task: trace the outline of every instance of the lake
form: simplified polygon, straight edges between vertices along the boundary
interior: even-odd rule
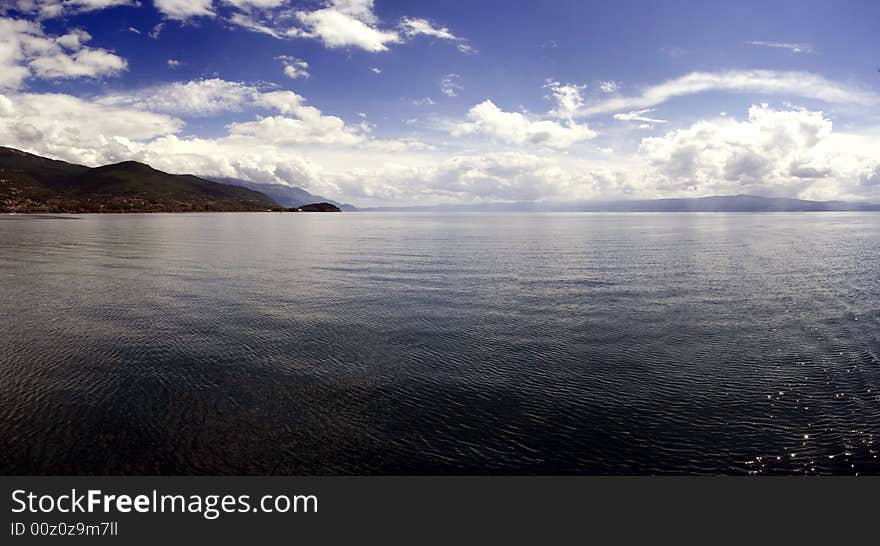
[[[880,473],[880,213],[589,214],[365,213],[321,214],[214,214],[0,216],[0,474],[619,474]]]

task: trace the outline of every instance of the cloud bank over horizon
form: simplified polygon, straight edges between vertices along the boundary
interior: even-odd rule
[[[502,31],[481,29],[493,14],[484,5],[467,14],[433,7],[368,0],[334,0],[305,3],[282,0],[15,0],[0,7],[0,144],[89,166],[134,159],[167,171],[292,185],[360,205],[471,203],[498,201],[689,197],[742,193],[803,198],[880,201],[880,78],[857,60],[842,62],[829,44],[814,44],[788,36],[758,40],[747,25],[703,54],[676,34],[641,42],[642,57],[608,59],[592,53],[606,46],[565,33],[572,24],[554,3],[536,3],[522,13],[512,10]],[[620,17],[611,3],[591,14],[610,24]],[[850,28],[854,48],[870,33]],[[800,24],[832,24],[808,13]],[[657,66],[636,66],[645,57]]]

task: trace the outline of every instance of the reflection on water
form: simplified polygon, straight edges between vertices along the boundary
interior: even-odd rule
[[[879,473],[877,437],[880,425],[880,214],[453,214],[351,213],[337,215],[293,214],[96,215],[64,218],[0,216],[0,473],[284,474],[289,473]]]

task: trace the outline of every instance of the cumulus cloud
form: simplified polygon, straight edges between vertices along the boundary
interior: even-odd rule
[[[228,128],[230,135],[251,137],[258,142],[272,142],[281,146],[287,146],[303,144],[318,144],[340,146],[352,146],[363,143],[366,137],[361,127],[347,125],[340,117],[324,115],[315,107],[301,106],[293,110],[292,116],[270,116],[255,121],[229,124]]]
[[[398,202],[415,204],[588,199],[603,196],[624,197],[633,191],[622,172],[583,162],[564,167],[557,158],[520,151],[500,152],[460,154],[427,163],[412,165],[386,165],[372,169],[357,169],[338,175],[337,184],[353,201],[363,204]]]
[[[29,76],[47,79],[64,79],[115,75],[127,69],[127,61],[106,49],[89,47],[84,44],[92,39],[85,30],[75,29],[61,36],[46,35],[39,23],[29,21],[6,18],[0,18],[0,88],[19,88]]]
[[[3,144],[29,149],[54,157],[93,164],[100,162],[116,147],[119,140],[144,140],[179,132],[185,123],[180,120],[170,116],[137,110],[102,105],[63,94],[20,94],[9,96],[0,95],[0,140]]]
[[[325,114],[318,108],[306,104],[306,99],[297,93],[284,90],[265,91],[253,85],[213,78],[186,82],[175,82],[124,93],[117,93],[96,98],[94,102],[103,106],[134,109],[186,117],[204,117],[233,112],[249,112],[257,110],[268,110],[279,115],[260,117],[255,120],[228,124],[227,129],[230,137],[249,137],[252,142],[280,146],[303,145],[317,145],[347,147],[363,147],[373,149],[401,150],[425,148],[424,144],[413,139],[386,140],[373,138],[370,134],[372,129],[366,122],[348,124],[339,117]]]
[[[544,88],[551,90],[548,98],[556,102],[556,108],[550,111],[551,115],[562,118],[571,119],[584,104],[583,95],[584,85],[563,84],[548,78],[545,82]]]
[[[153,89],[157,95],[173,93],[164,103],[142,91],[137,100],[85,100],[62,94],[0,94],[0,145],[10,145],[46,156],[92,165],[135,159],[169,172],[238,177],[258,181],[301,185],[309,189],[340,195],[339,174],[326,171],[322,164],[339,165],[334,155],[345,149],[349,157],[362,157],[365,164],[375,164],[378,154],[392,154],[397,158],[401,152],[431,149],[415,139],[389,140],[374,138],[366,121],[351,125],[308,104],[305,98],[290,91],[250,92],[240,86],[213,83],[205,87],[180,85],[177,89]],[[203,97],[207,91],[212,110],[245,107],[273,111],[274,115],[228,124],[226,135],[215,138],[179,137],[185,122],[171,115],[147,110],[146,106],[171,110],[203,110],[201,106],[172,106],[173,102]],[[309,154],[330,154],[335,159],[318,162],[309,159]]]
[[[295,14],[305,30],[292,29],[287,35],[307,37],[318,39],[328,48],[355,46],[371,52],[380,52],[389,50],[387,45],[403,41],[396,31],[378,28],[378,19],[373,12],[373,0],[331,0],[326,7],[312,11],[300,11]]]
[[[730,116],[702,120],[659,136],[643,138],[636,153],[621,153],[601,145],[580,158],[553,152],[585,138],[584,128],[499,109],[489,101],[475,107],[465,123],[452,133],[485,135],[519,148],[502,151],[447,154],[406,139],[390,140],[374,139],[364,119],[354,125],[311,106],[304,97],[291,91],[263,91],[247,85],[221,81],[152,89],[154,95],[173,95],[166,103],[142,93],[134,100],[85,100],[58,94],[0,94],[0,143],[58,158],[93,165],[129,159],[141,160],[166,171],[237,177],[258,181],[293,184],[363,204],[457,202],[683,196],[748,193],[822,199],[834,198],[880,200],[880,160],[876,153],[876,136],[835,131],[826,113],[796,108],[775,109],[765,105],[753,106],[742,121]],[[263,109],[271,115],[229,124],[225,134],[215,138],[181,137],[185,124],[170,112],[203,108],[172,106],[192,100],[194,105],[206,101],[214,111]],[[167,109],[166,114],[146,109]]]
[[[213,17],[215,14],[212,4],[212,0],[153,0],[156,8],[165,17],[172,20],[185,21],[194,17]]]
[[[103,105],[127,107],[186,116],[209,116],[224,112],[242,111],[245,106],[253,103],[255,97],[259,92],[253,87],[240,83],[213,78],[207,79],[158,85],[135,91],[108,95],[99,98],[95,101]]]
[[[605,81],[599,82],[598,86],[600,91],[607,94],[614,93],[619,90],[620,86],[618,82],[609,80],[610,81]]]
[[[503,111],[489,99],[471,108],[467,115],[467,121],[455,124],[450,133],[454,136],[482,134],[497,140],[517,145],[532,145],[551,148],[567,148],[578,142],[594,138],[597,134],[585,124],[578,124],[570,120],[564,123],[548,120],[532,119],[524,113]]]
[[[366,122],[347,124],[339,117],[325,114],[318,108],[308,105],[304,97],[291,91],[281,90],[265,91],[253,85],[214,78],[183,82],[175,82],[123,93],[118,93],[97,97],[94,101],[97,105],[154,112],[189,118],[207,117],[222,114],[267,110],[281,115],[258,118],[254,121],[238,122],[226,126],[230,136],[249,136],[252,141],[284,146],[297,144],[326,145],[345,147],[360,146],[375,149],[395,149],[400,150],[426,148],[424,144],[413,139],[386,140],[373,138],[370,134],[371,128]]]
[[[764,104],[750,107],[747,120],[740,121],[727,117],[700,121],[687,128],[672,131],[662,136],[643,139],[641,146],[660,190],[672,193],[686,191],[696,192],[701,195],[746,193],[823,199],[844,196],[851,198],[878,198],[880,192],[863,184],[864,174],[880,161],[873,149],[873,140],[852,135],[833,133],[831,120],[822,112],[803,109],[776,110]]]
[[[584,116],[654,107],[674,98],[712,91],[760,93],[770,95],[784,94],[788,96],[808,98],[833,104],[872,105],[880,103],[880,94],[830,80],[822,76],[806,72],[761,70],[737,70],[721,72],[695,72],[657,85],[646,87],[640,94],[633,96],[619,96],[602,100],[586,106],[579,111],[579,115]]]
[[[101,75],[115,75],[127,68],[127,62],[119,56],[102,49],[90,49],[86,48],[69,54],[59,52],[54,54],[37,57],[30,62],[29,66],[38,77],[46,79],[56,79],[90,77],[95,77]]]
[[[86,42],[90,41],[92,37],[89,33],[82,29],[72,29],[70,32],[57,38],[55,41],[64,48],[69,50],[76,51],[80,50]]]
[[[283,70],[284,75],[291,79],[308,78],[312,75],[308,72],[309,64],[305,61],[291,56],[283,55],[275,58],[281,61],[284,67]]]

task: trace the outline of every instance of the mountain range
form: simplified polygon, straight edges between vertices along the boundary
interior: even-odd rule
[[[291,208],[298,208],[308,204],[323,202],[332,204],[344,211],[353,211],[358,209],[353,205],[343,203],[318,195],[312,194],[301,188],[294,186],[290,186],[279,184],[269,184],[257,183],[240,179],[232,178],[208,178],[208,179],[219,183],[238,186],[261,192],[283,206]]]
[[[275,184],[261,184],[233,178],[211,179],[189,175],[176,175],[163,172],[142,163],[127,161],[95,168],[50,159],[0,145],[0,212],[149,212],[331,210],[330,204],[345,210],[359,210],[352,206],[310,193],[298,187]],[[880,211],[880,204],[837,201],[815,201],[789,198],[736,195],[693,198],[672,198],[645,200],[491,203],[485,204],[400,207],[379,207],[360,210],[371,211],[560,212],[809,212],[832,211]]]
[[[394,211],[505,212],[811,212],[834,211],[880,211],[880,204],[857,202],[831,201],[815,201],[789,198],[746,195],[714,196],[694,198],[670,198],[642,200],[588,201],[554,202],[525,202],[402,207],[379,207],[360,209],[366,211]]]
[[[149,212],[236,211],[331,210],[327,203],[345,210],[355,210],[355,206],[339,203],[321,196],[317,196],[297,187],[274,184],[260,184],[232,178],[221,179],[164,173],[142,163],[129,161],[93,168],[42,157],[12,148],[0,146],[0,212],[42,212],[49,213],[72,212]]]
[[[45,158],[7,147],[0,147],[0,212],[156,212],[209,211],[253,211],[284,210],[281,205],[262,193],[237,186],[218,183],[191,175],[172,175],[138,162],[130,161],[94,168]]]

